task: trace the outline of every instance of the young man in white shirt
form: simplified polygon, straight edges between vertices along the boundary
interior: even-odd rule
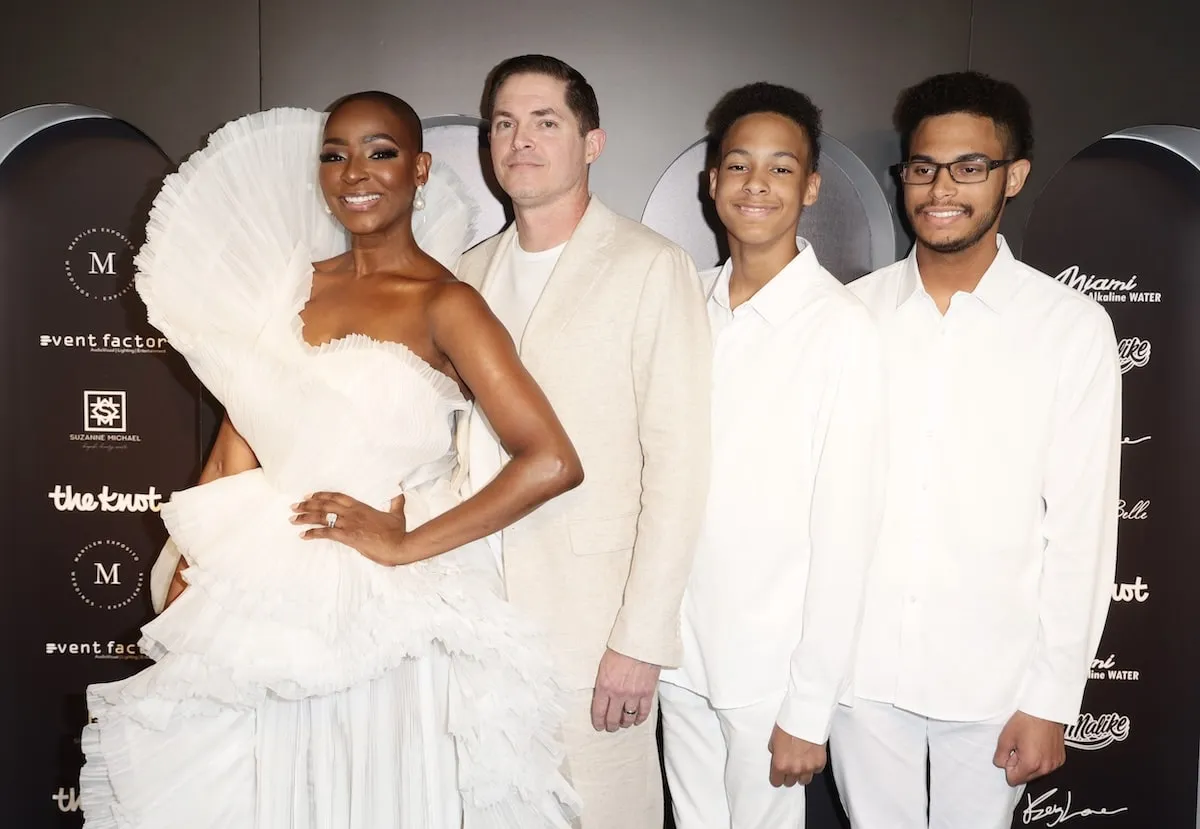
[[[869,311],[819,263],[811,245],[796,235],[801,212],[818,199],[820,113],[806,95],[784,87],[759,82],[727,93],[708,119],[713,155],[709,190],[727,234],[731,256],[723,267],[703,274],[713,338],[711,474],[706,508],[682,610],[683,660],[680,669],[663,672],[660,688],[666,769],[677,829],[800,829],[805,819],[804,787],[824,766],[831,715],[849,685],[865,573],[876,542],[884,480],[882,355]]]
[[[854,829],[1007,829],[1025,784],[1065,762],[1064,726],[1077,718],[1088,672],[1106,617],[1115,564],[1120,430],[1120,374],[1113,325],[1100,305],[1016,260],[997,230],[1006,202],[1021,191],[1029,172],[1033,141],[1029,104],[1016,87],[970,71],[933,77],[901,93],[895,116],[907,160],[897,167],[907,216],[917,240],[909,257],[850,285],[876,315],[887,358],[890,457],[885,519],[867,585],[852,707],[839,707],[833,727],[833,768]]]

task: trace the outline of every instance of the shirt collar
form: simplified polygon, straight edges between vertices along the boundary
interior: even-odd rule
[[[1018,287],[1018,273],[1014,266],[1016,261],[1002,234],[997,234],[997,255],[972,293],[981,303],[997,314],[1002,313],[1010,302]],[[915,295],[929,296],[921,281],[916,258],[915,244],[906,260],[897,286],[896,307],[900,307]]]
[[[748,300],[744,304],[772,326],[781,324],[800,310],[808,283],[807,275],[820,266],[811,245],[803,238],[797,237],[798,254],[777,274]],[[708,298],[730,314],[729,285],[733,266],[731,257],[724,264],[718,273],[708,293]]]

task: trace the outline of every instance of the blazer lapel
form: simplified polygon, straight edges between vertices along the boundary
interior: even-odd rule
[[[477,287],[478,292],[486,299],[488,295],[488,291],[498,272],[501,264],[516,241],[517,235],[515,222],[513,222],[501,233],[492,255],[488,261],[482,277]]]
[[[523,358],[537,354],[548,348],[554,337],[568,325],[594,283],[600,278],[608,263],[616,216],[592,194],[588,207],[567,243],[529,320],[519,347],[519,353]]]

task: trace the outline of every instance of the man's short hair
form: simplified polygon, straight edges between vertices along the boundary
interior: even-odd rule
[[[933,76],[901,92],[893,116],[894,125],[901,138],[904,157],[909,155],[912,135],[926,118],[956,113],[965,113],[991,119],[1005,148],[1006,157],[1012,159],[1032,159],[1034,146],[1033,128],[1030,104],[1022,92],[1014,85],[975,71],[964,71]]]
[[[816,171],[820,152],[821,112],[807,95],[785,86],[764,82],[756,82],[730,91],[724,95],[709,114],[706,124],[709,136],[709,158],[713,164],[719,156],[721,143],[735,122],[745,116],[758,113],[773,113],[793,121],[805,132],[809,143],[809,170]]]
[[[490,121],[493,116],[497,94],[503,83],[514,75],[531,74],[544,75],[564,82],[566,86],[565,97],[567,105],[579,123],[582,135],[600,126],[600,117],[598,103],[594,90],[581,73],[559,58],[543,55],[531,54],[509,58],[493,68],[486,83],[483,104],[483,117]]]

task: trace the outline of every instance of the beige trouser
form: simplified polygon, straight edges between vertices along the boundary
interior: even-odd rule
[[[580,829],[662,829],[664,822],[664,800],[656,737],[657,705],[645,723],[612,733],[593,730],[590,713],[592,690],[579,690],[566,693],[564,701],[567,707],[563,730],[567,759],[566,772],[584,802]]]

